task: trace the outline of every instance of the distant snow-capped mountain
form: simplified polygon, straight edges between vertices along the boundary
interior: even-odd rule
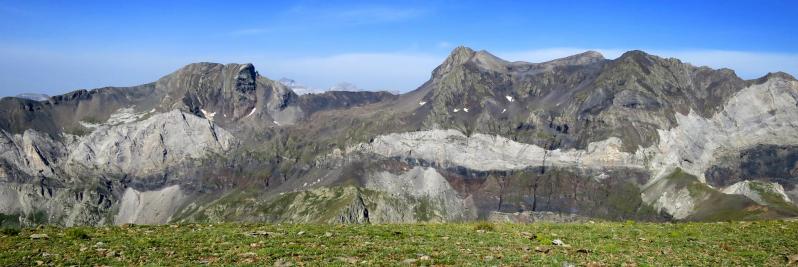
[[[44,101],[49,99],[49,96],[45,94],[35,93],[23,93],[15,96],[15,97],[20,98],[22,98],[37,101]]]
[[[298,83],[296,80],[284,77],[278,80],[279,82],[294,91],[296,94],[301,95],[313,93],[320,93],[324,91],[319,89],[314,88]]]

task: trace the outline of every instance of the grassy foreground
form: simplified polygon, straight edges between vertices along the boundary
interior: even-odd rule
[[[656,223],[610,222],[567,224],[497,224],[481,223],[457,224],[339,225],[306,225],[236,224],[206,225],[197,224],[150,226],[129,225],[117,227],[73,228],[42,227],[35,229],[23,229],[19,232],[4,230],[0,237],[0,266],[35,265],[228,265],[232,264],[289,266],[372,265],[553,265],[561,266],[672,265],[728,266],[733,265],[782,266],[788,262],[787,258],[798,253],[798,221],[762,221],[757,222],[701,223]],[[551,245],[560,239],[565,245]]]

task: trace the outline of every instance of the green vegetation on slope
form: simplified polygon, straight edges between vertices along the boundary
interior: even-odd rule
[[[772,221],[717,223],[629,223],[533,224],[497,224],[488,226],[484,223],[462,224],[337,225],[325,224],[296,225],[292,224],[198,224],[147,226],[128,225],[117,227],[87,228],[67,228],[45,227],[0,233],[0,266],[48,264],[67,265],[194,265],[202,264],[225,265],[231,264],[284,266],[288,264],[318,266],[355,265],[505,265],[530,265],[599,264],[594,266],[627,264],[725,266],[741,265],[772,266],[785,264],[785,256],[798,254],[798,221]],[[560,239],[565,245],[559,247],[551,244]]]
[[[788,204],[783,201],[779,202],[769,202],[770,204],[766,206],[760,205],[747,197],[740,195],[731,195],[722,193],[699,181],[696,177],[678,168],[672,173],[662,180],[674,185],[676,189],[686,188],[689,192],[691,197],[696,203],[695,212],[688,218],[689,220],[704,221],[743,220],[756,220],[781,218],[798,216],[798,212]]]
[[[782,198],[782,196],[776,192],[772,185],[759,181],[753,181],[750,183],[750,187],[753,191],[757,192],[764,202],[768,203],[768,207],[775,209],[783,213],[787,213],[798,214],[798,207]]]

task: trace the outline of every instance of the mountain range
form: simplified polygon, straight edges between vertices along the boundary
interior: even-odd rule
[[[509,62],[485,52],[459,46],[433,71],[429,80],[408,93],[333,91],[301,95],[292,90],[288,79],[276,81],[260,75],[252,64],[193,63],[150,83],[132,87],[110,87],[78,91],[40,99],[9,97],[0,99],[0,225],[65,225],[144,224],[239,221],[252,222],[347,223],[438,222],[482,220],[526,222],[599,219],[664,221],[681,220],[739,220],[798,217],[798,80],[780,71],[752,80],[740,79],[732,70],[693,66],[676,59],[660,57],[632,50],[613,60],[591,51],[542,63]]]

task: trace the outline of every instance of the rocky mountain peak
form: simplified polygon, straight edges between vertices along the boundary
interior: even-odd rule
[[[471,64],[483,70],[502,72],[507,71],[509,62],[497,57],[494,55],[484,50],[476,51],[470,48],[463,46],[459,46],[453,50],[443,63],[433,71],[433,77],[440,77],[449,72],[456,67],[466,64]]]
[[[507,62],[489,53],[458,46],[434,72],[432,79],[408,94],[336,91],[298,96],[295,92],[302,83],[289,79],[274,81],[259,75],[252,64],[193,63],[153,83],[133,87],[80,90],[39,102],[10,97],[0,99],[0,216],[31,225],[27,218],[46,217],[49,223],[68,225],[116,223],[188,223],[219,219],[276,222],[363,222],[362,213],[375,223],[482,220],[515,214],[558,214],[606,219],[662,220],[711,218],[718,214],[745,212],[751,207],[766,207],[770,214],[750,213],[763,218],[797,217],[798,180],[792,171],[798,158],[798,136],[793,122],[798,118],[798,83],[786,73],[771,73],[760,79],[764,84],[741,80],[730,70],[695,66],[633,50],[612,61],[593,51],[541,63]],[[766,202],[760,196],[779,192],[778,202]],[[336,203],[351,203],[344,207],[317,212],[319,205],[339,207]],[[286,203],[303,209],[279,209]],[[341,84],[340,89],[349,90],[355,86]],[[343,185],[352,190],[338,194]]]
[[[600,52],[590,50],[582,53],[562,58],[549,61],[549,63],[560,63],[560,65],[583,65],[598,62],[605,60],[604,56]]]
[[[651,55],[643,51],[639,50],[631,50],[622,54],[621,56],[614,60],[615,62],[626,63],[647,63],[644,65],[649,65],[658,59],[658,57]]]
[[[459,46],[453,50],[448,57],[444,60],[442,64],[437,67],[433,72],[433,77],[440,77],[446,73],[450,71],[455,67],[463,64],[469,61],[476,53],[475,51],[470,48],[463,46]]]
[[[166,96],[161,103],[165,110],[184,107],[189,111],[199,115],[205,113],[211,114],[216,113],[234,117],[239,117],[248,113],[255,106],[256,96],[257,73],[254,66],[250,63],[242,64],[224,64],[204,62],[190,64],[162,78],[157,82],[157,86]]]
[[[781,79],[789,81],[796,81],[796,79],[791,75],[784,72],[779,71],[777,72],[770,72],[765,75],[761,77],[756,79],[750,80],[747,82],[754,84],[762,84],[772,79]]]
[[[787,73],[780,71],[776,72],[770,72],[764,76],[768,79],[773,78],[780,78],[782,79],[796,81],[796,78],[793,76]]]
[[[461,64],[465,62],[470,59],[470,58],[476,54],[476,51],[468,47],[464,46],[459,46],[452,50],[452,51],[445,61],[450,62],[454,64]]]

